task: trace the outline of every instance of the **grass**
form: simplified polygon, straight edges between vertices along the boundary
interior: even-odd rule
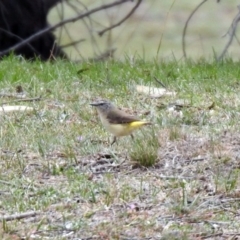
[[[228,59],[219,63],[202,60],[182,62],[150,62],[139,59],[132,61],[85,62],[78,64],[60,61],[54,63],[28,62],[10,56],[1,61],[0,77],[1,101],[7,105],[28,105],[35,109],[31,112],[18,112],[1,114],[1,140],[0,185],[1,189],[0,202],[2,216],[31,211],[37,211],[38,215],[17,220],[3,221],[0,235],[2,239],[36,238],[65,239],[81,238],[104,239],[177,239],[192,239],[203,236],[213,240],[217,233],[223,237],[229,237],[239,232],[238,214],[239,204],[239,105],[239,79],[240,75],[239,64]],[[108,99],[126,110],[152,122],[153,126],[146,126],[134,133],[134,140],[129,137],[119,138],[117,144],[110,146],[111,136],[102,128],[95,110],[88,104],[100,97]],[[134,90],[136,83],[154,87],[162,87],[154,80],[154,76],[170,89],[178,94],[155,99],[138,93]],[[21,102],[16,96],[16,88],[21,85],[27,98],[42,96],[40,101]],[[219,229],[211,230],[216,224]],[[168,110],[174,105],[175,111]]]
[[[134,142],[134,144],[132,144],[130,153],[129,153],[131,160],[135,162],[140,164],[140,166],[148,167],[153,166],[156,164],[158,156],[157,155],[157,151],[159,146],[157,137],[155,133],[155,130],[151,131],[145,131],[145,133],[141,136],[143,137],[138,137]]]

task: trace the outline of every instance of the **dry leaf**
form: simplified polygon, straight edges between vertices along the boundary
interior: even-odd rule
[[[164,96],[174,96],[177,94],[174,92],[169,91],[164,88],[160,88],[152,87],[142,85],[138,85],[137,84],[136,89],[138,93],[142,93],[149,96],[153,98],[158,98]]]
[[[22,106],[24,105],[20,106],[22,105],[18,105],[16,106],[1,106],[0,109],[0,114],[2,113],[6,113],[16,111],[21,111],[19,112],[28,111],[33,111],[33,108],[28,106]]]

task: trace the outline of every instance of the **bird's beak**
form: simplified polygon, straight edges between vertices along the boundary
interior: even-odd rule
[[[94,102],[89,104],[92,106],[98,106],[100,104],[96,102]]]

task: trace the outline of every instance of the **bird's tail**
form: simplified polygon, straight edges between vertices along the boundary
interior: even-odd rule
[[[137,128],[138,128],[145,125],[151,125],[152,123],[151,122],[143,121],[135,121],[130,124],[132,126],[130,127]]]

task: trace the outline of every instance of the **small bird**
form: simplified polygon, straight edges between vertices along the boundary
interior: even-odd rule
[[[102,123],[106,130],[113,134],[114,136],[113,140],[111,144],[112,146],[116,141],[118,136],[119,137],[129,135],[133,138],[132,132],[142,126],[147,125],[151,125],[151,122],[140,120],[138,117],[130,115],[114,106],[112,103],[106,100],[103,100],[89,104],[97,108],[98,113]]]

